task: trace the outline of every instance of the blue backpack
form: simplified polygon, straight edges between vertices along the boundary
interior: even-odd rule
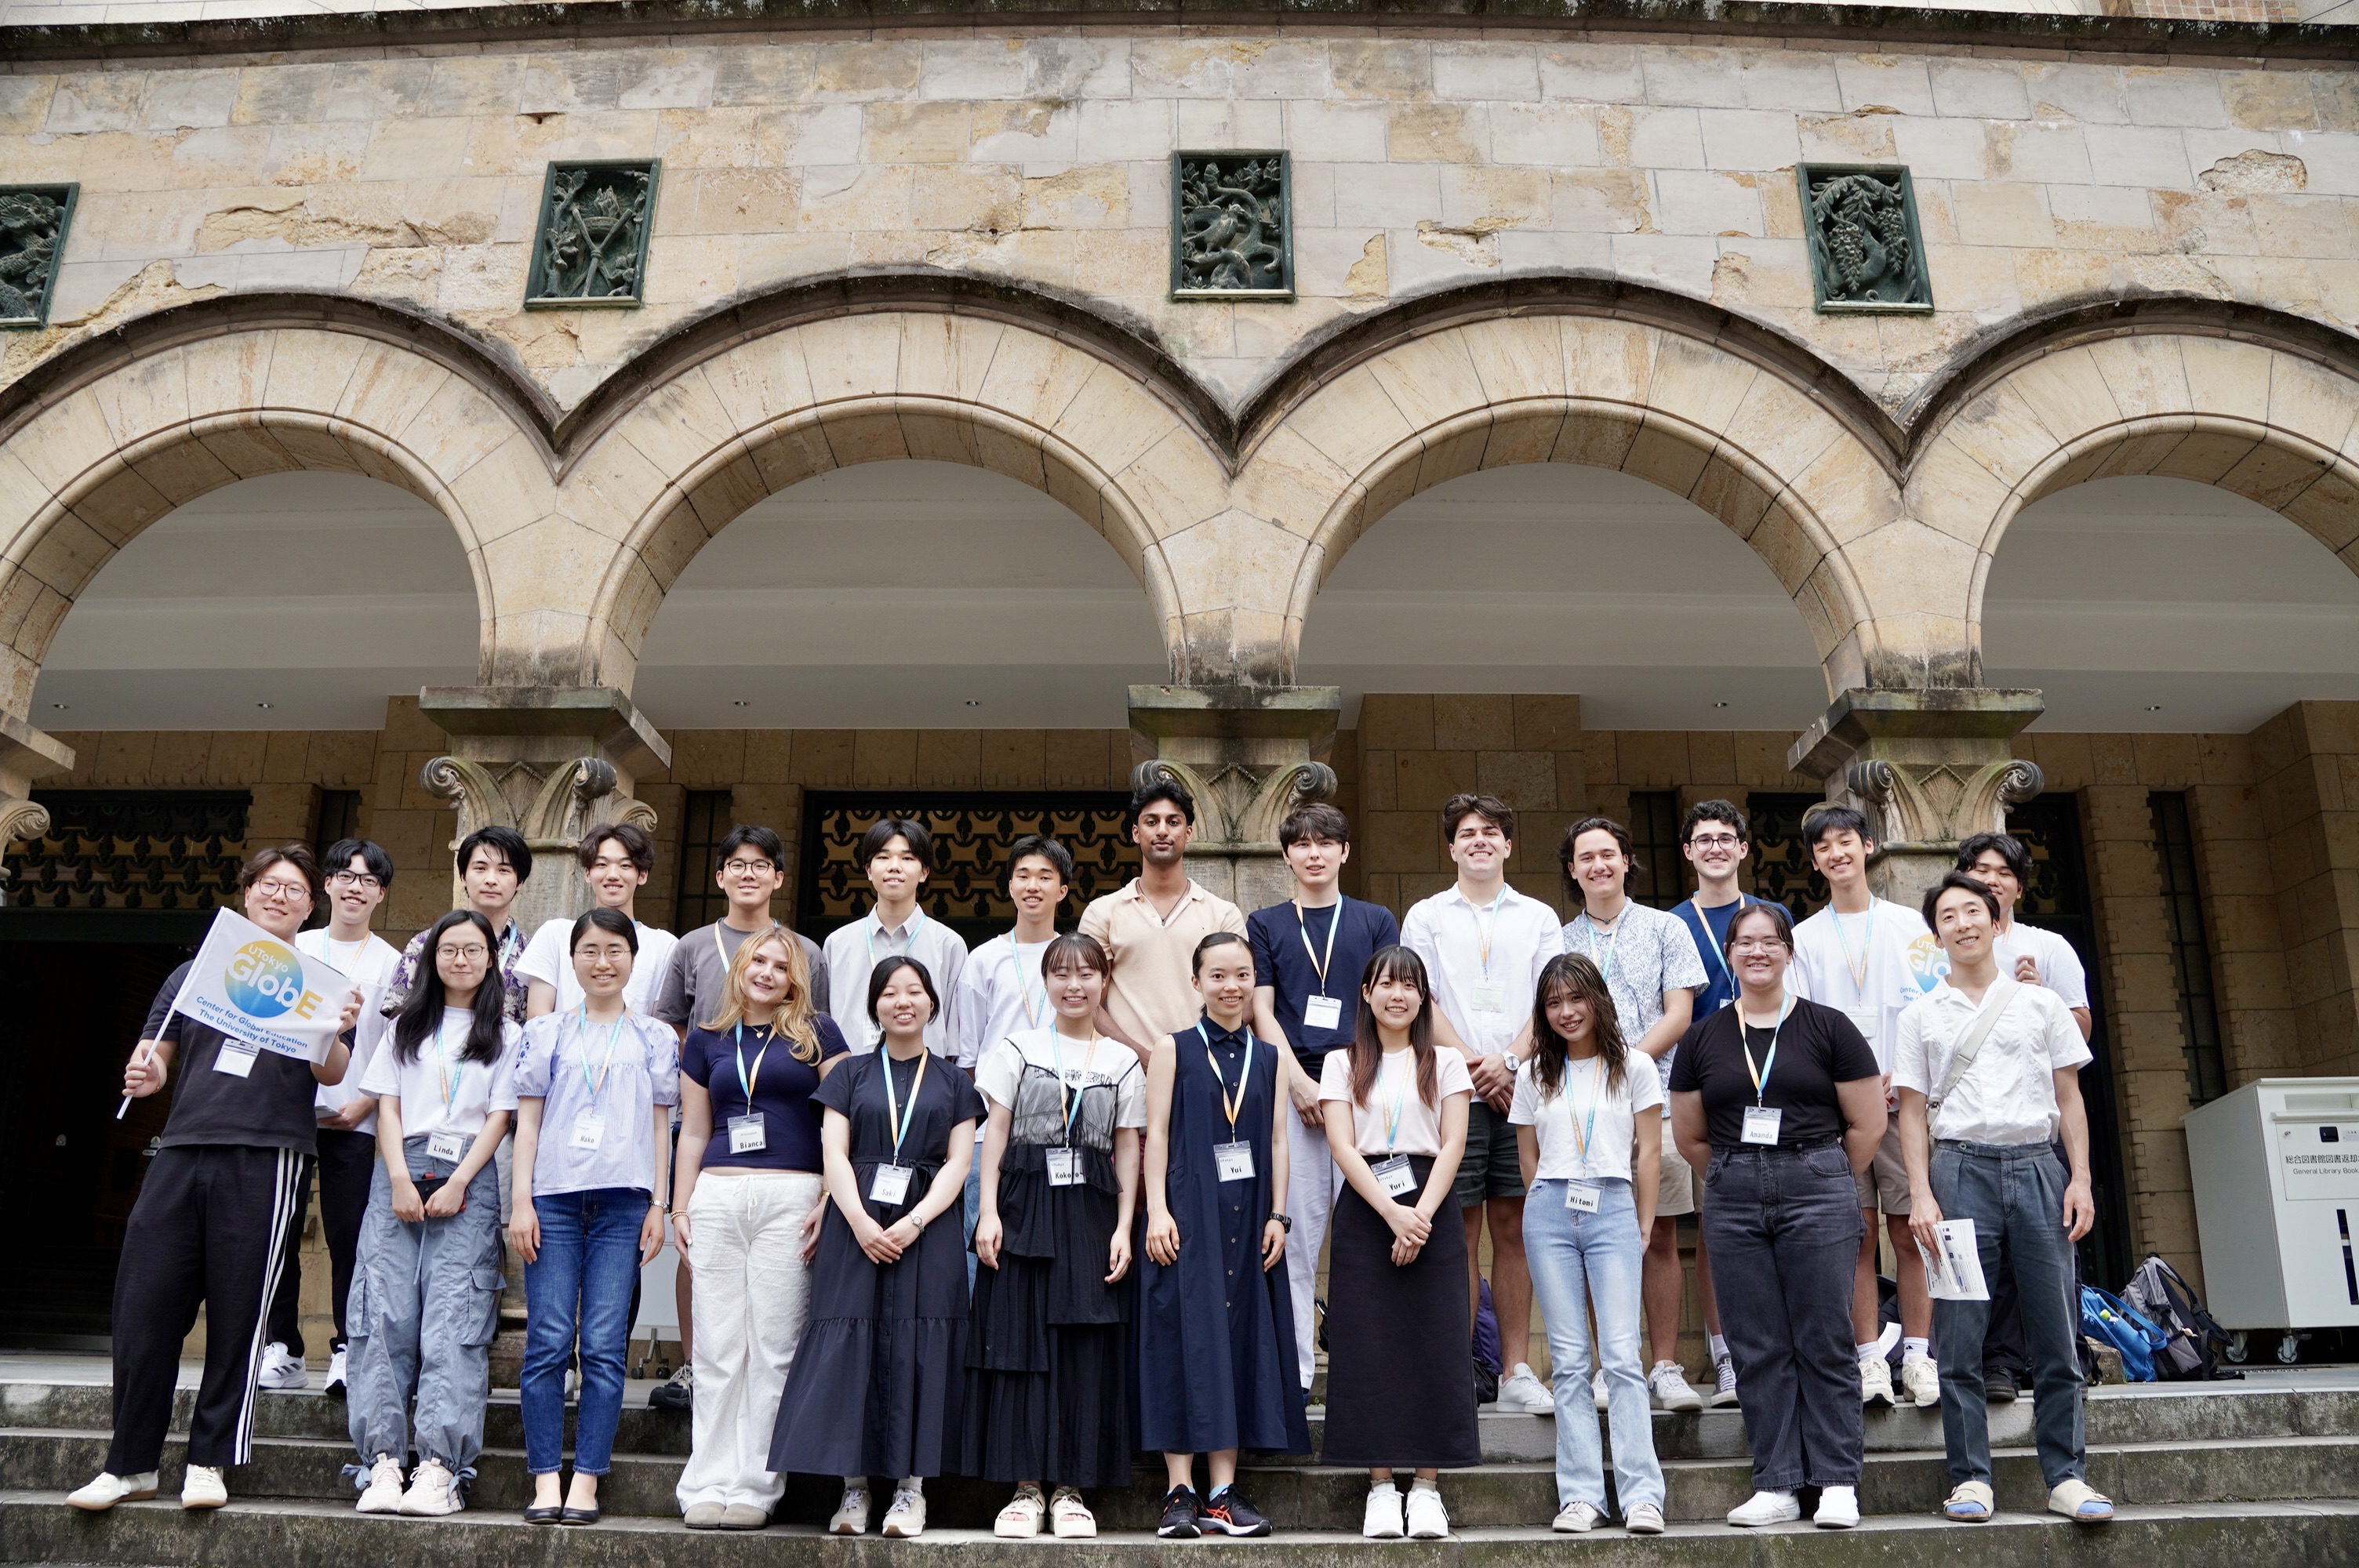
[[[2114,1346],[2121,1355],[2125,1377],[2131,1381],[2157,1381],[2155,1354],[2169,1345],[2169,1337],[2118,1297],[2096,1288],[2082,1285],[2080,1295],[2082,1333]]]

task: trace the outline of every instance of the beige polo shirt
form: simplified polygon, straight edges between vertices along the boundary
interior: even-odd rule
[[[1209,893],[1190,878],[1186,895],[1167,921],[1158,918],[1135,879],[1120,890],[1093,901],[1084,911],[1078,929],[1104,944],[1113,957],[1114,970],[1104,1004],[1116,1026],[1135,1040],[1147,1046],[1192,1024],[1201,1012],[1201,1001],[1192,986],[1192,957],[1199,941],[1215,931],[1246,932],[1245,917],[1236,905]]]

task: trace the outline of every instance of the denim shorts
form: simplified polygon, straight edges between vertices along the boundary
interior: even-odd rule
[[[1453,1192],[1461,1207],[1473,1207],[1489,1198],[1521,1198],[1526,1193],[1521,1173],[1516,1131],[1506,1117],[1478,1098],[1470,1102],[1466,1147],[1453,1181]]]

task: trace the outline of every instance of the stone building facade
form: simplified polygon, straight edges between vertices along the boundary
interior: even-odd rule
[[[1443,881],[1433,809],[1452,787],[1496,788],[1528,815],[1517,880],[1560,899],[1547,850],[1572,816],[1653,798],[1843,796],[1876,815],[1891,890],[1920,888],[1956,840],[2040,795],[2071,795],[2118,1127],[2125,1248],[2197,1262],[2182,1141],[2193,1055],[2213,1049],[2225,1081],[2359,1069],[2359,687],[2290,678],[2232,733],[2054,730],[2038,691],[1989,681],[1984,633],[1995,558],[2019,514],[2092,481],[2178,480],[2247,501],[2335,575],[2359,568],[2359,47],[2333,27],[2116,16],[1610,4],[1481,17],[1430,12],[985,17],[951,5],[787,22],[734,4],[214,17],[190,7],[14,5],[0,19],[0,186],[76,189],[43,319],[0,340],[0,829],[39,841],[49,791],[249,789],[251,840],[314,834],[333,791],[403,866],[387,934],[415,930],[446,902],[446,846],[471,821],[514,819],[548,844],[624,812],[675,835],[690,791],[799,835],[804,791],[1115,791],[1142,761],[1190,768],[1219,803],[1207,864],[1248,895],[1270,888],[1266,806],[1332,788],[1362,825],[1355,888],[1398,909]],[[656,617],[699,555],[738,517],[810,481],[876,461],[959,464],[1016,481],[1086,524],[1126,565],[1162,667],[1126,693],[1127,727],[683,727],[634,702]],[[1302,677],[1321,591],[1369,530],[1429,491],[1533,463],[1614,471],[1690,503],[1767,568],[1823,676],[1818,704],[1744,730],[1674,719],[1584,725],[1579,687],[1337,690]],[[103,568],[152,525],[212,492],[283,474],[357,476],[405,492],[446,522],[464,557],[477,629],[471,679],[387,690],[376,728],[84,727],[41,695],[54,641]],[[1173,297],[1174,155],[1285,152],[1290,297]],[[1861,165],[1908,168],[1930,308],[1905,314],[1822,310],[1800,170]],[[553,167],[659,159],[635,308],[526,307]],[[2173,884],[2156,795],[2181,800],[2197,884]],[[537,881],[536,914],[568,906],[563,877]],[[669,862],[647,895],[661,914],[679,892]]]

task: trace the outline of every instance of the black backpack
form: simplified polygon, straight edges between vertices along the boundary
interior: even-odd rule
[[[2219,1356],[2230,1343],[2227,1332],[2212,1318],[2181,1274],[2158,1255],[2148,1253],[2121,1293],[2123,1299],[2169,1337],[2154,1355],[2157,1376],[2163,1380],[2207,1380],[2224,1378],[2242,1379],[2243,1373],[2222,1369]]]

